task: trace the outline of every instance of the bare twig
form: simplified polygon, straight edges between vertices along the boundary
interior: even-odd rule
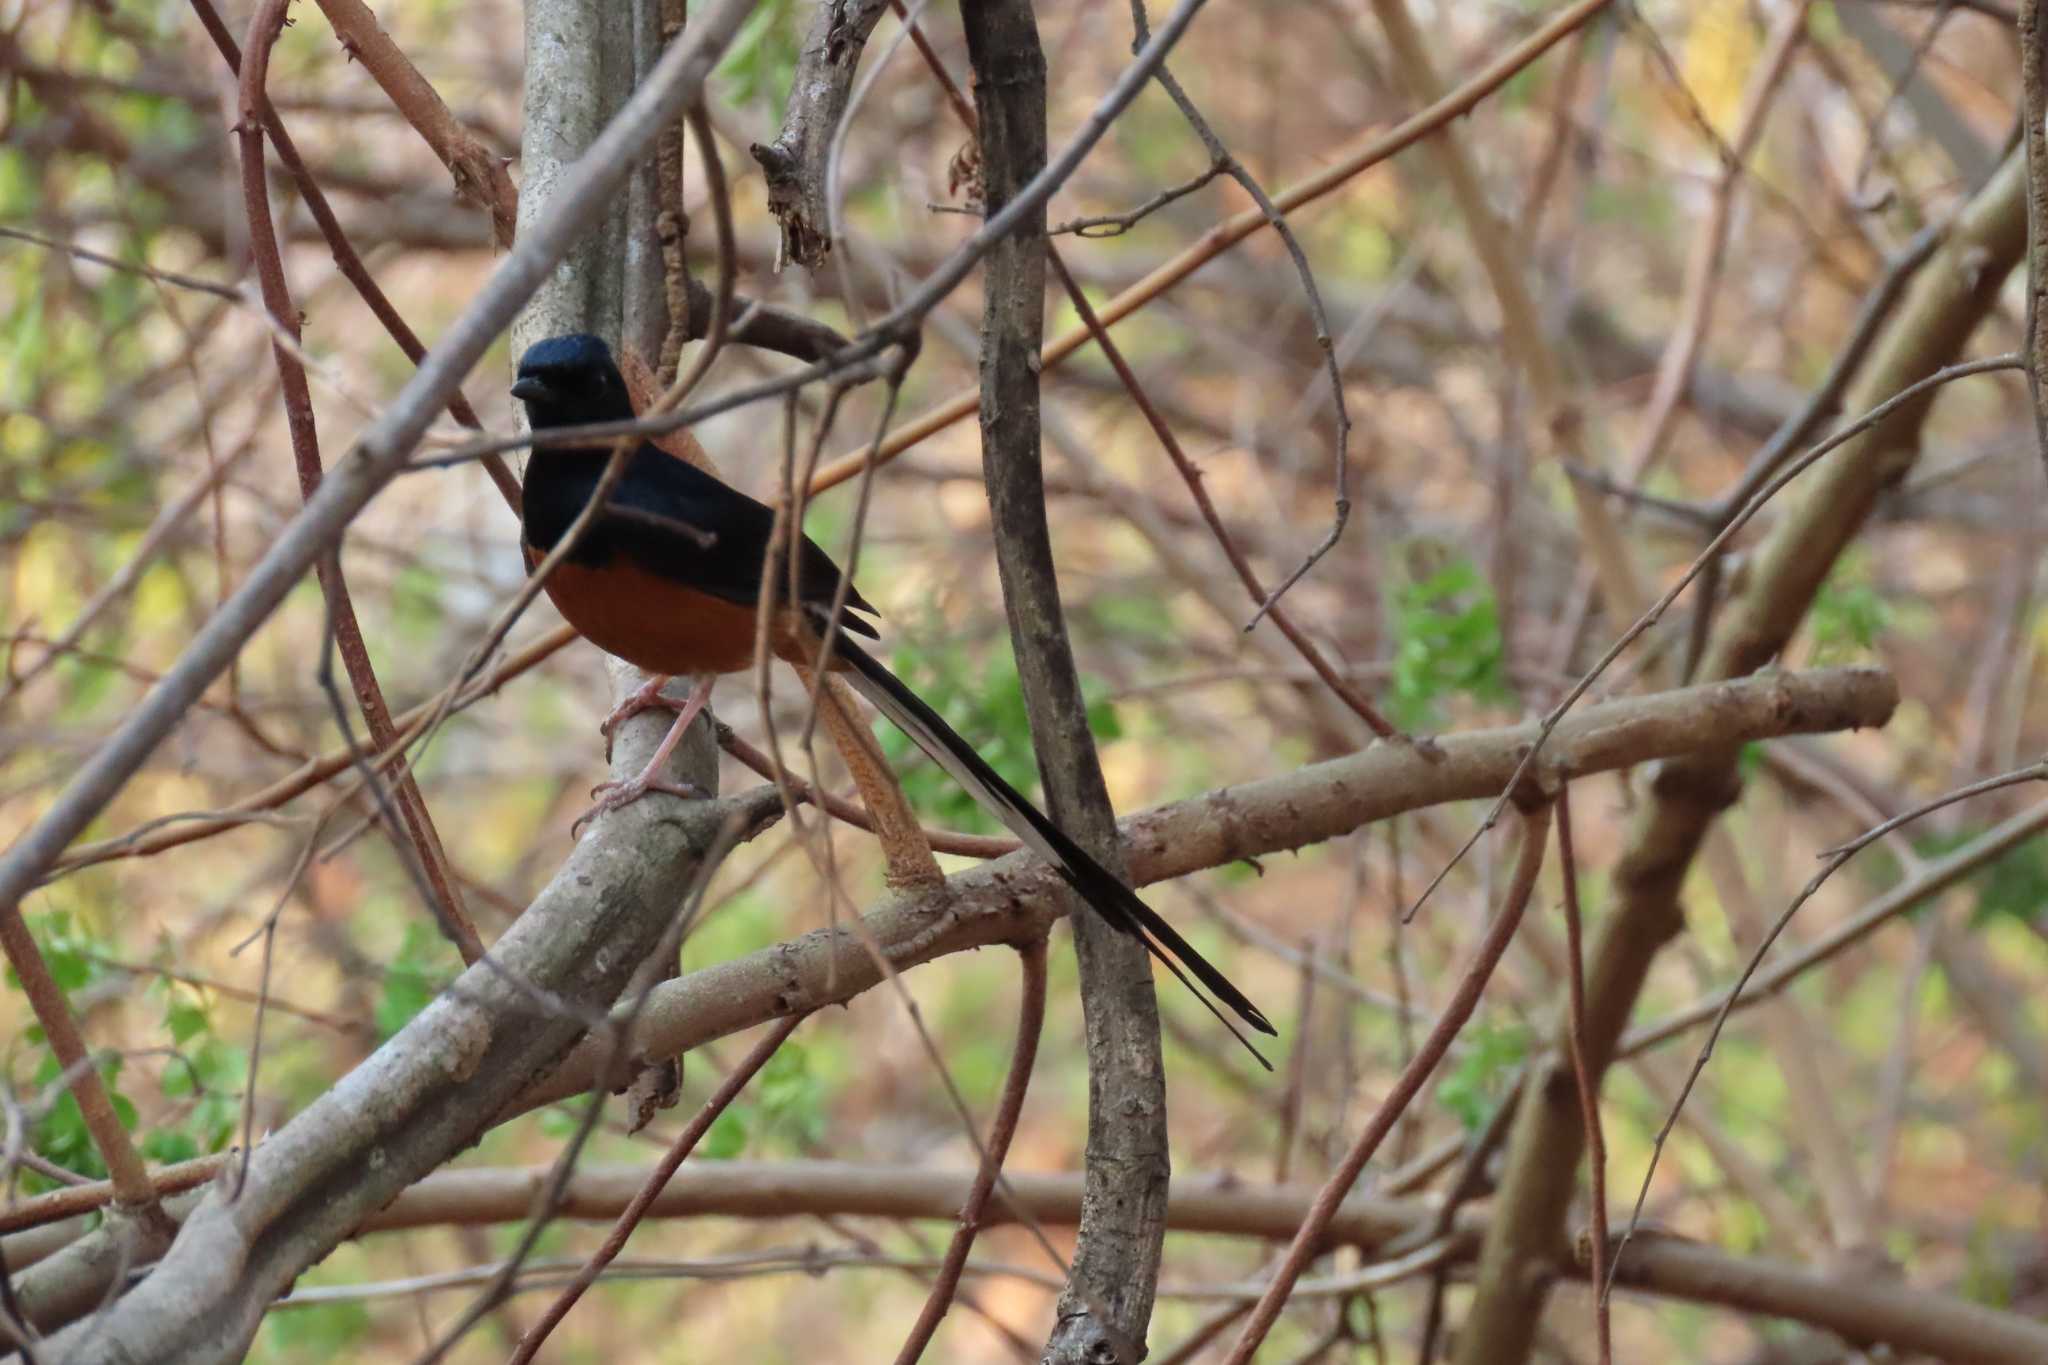
[[[279,159],[290,174],[338,268],[412,363],[421,365],[427,350],[373,279],[342,227],[318,181],[314,178],[265,93],[260,104],[261,122]],[[210,0],[191,0],[193,8],[228,68],[239,77],[241,65],[240,49]],[[494,455],[483,458],[485,469],[509,508],[519,507],[518,482],[504,461]],[[460,424],[481,430],[481,423],[462,395],[458,383],[451,384],[446,399],[447,410]]]
[[[1566,932],[1568,999],[1567,1040],[1585,1126],[1590,1181],[1588,1231],[1592,1282],[1603,1287],[1595,1296],[1595,1333],[1601,1365],[1610,1365],[1612,1358],[1611,1328],[1606,1290],[1609,1257],[1605,1178],[1605,1143],[1600,1119],[1598,1089],[1587,1060],[1580,899],[1569,800],[1569,784],[1560,785],[1557,800],[1557,839],[1564,894],[1563,909]]]
[[[622,1251],[628,1238],[645,1217],[648,1209],[711,1126],[807,1016],[796,1013],[774,1026],[724,1079],[671,1144],[663,1159],[654,1166],[638,1193],[622,1211],[609,1234],[539,1320],[528,1329],[509,1358],[509,1365],[522,1365],[535,1359],[545,1340],[587,1290]]]
[[[1993,862],[2048,827],[2048,803],[2041,803],[2017,814],[1947,856],[1934,860],[1858,912],[1769,968],[1756,971],[1741,990],[1723,990],[1627,1033],[1617,1047],[1617,1056],[1633,1056],[1694,1028],[1770,998],[1807,972],[1866,939],[1871,932]]]
[[[431,85],[384,31],[373,12],[360,0],[318,0],[321,7],[348,57],[360,62],[452,174],[457,197],[490,215],[497,247],[505,250],[513,244],[517,215],[517,195],[503,159],[490,152],[457,119]]]
[[[1287,1251],[1227,1357],[1230,1365],[1247,1365],[1269,1333],[1310,1261],[1319,1253],[1332,1220],[1374,1152],[1448,1050],[1453,1039],[1463,1029],[1521,921],[1541,868],[1551,815],[1551,804],[1544,802],[1522,812],[1520,847],[1514,873],[1500,908],[1475,950],[1474,959],[1421,1045],[1323,1187],[1295,1233]]]
[[[282,255],[272,223],[263,154],[265,90],[272,48],[283,29],[288,0],[265,0],[252,16],[240,75],[242,188],[250,229],[250,241],[265,304],[275,323],[292,341],[299,339],[299,316],[284,275]],[[484,948],[465,910],[425,799],[409,771],[397,783],[395,804],[403,823],[394,822],[393,836],[404,833],[426,881],[428,908],[467,964],[480,959]],[[381,748],[393,742],[395,730],[336,556],[322,555],[316,565],[337,645],[373,742]],[[310,499],[324,477],[305,367],[285,345],[273,344],[302,497]]]
[[[1287,250],[1296,271],[1328,379],[1335,418],[1332,459],[1334,516],[1329,531],[1270,593],[1265,594],[1243,629],[1248,631],[1340,541],[1351,512],[1349,442],[1351,419],[1324,305],[1305,252],[1280,210],[1259,182],[1227,148],[1164,63],[1155,77],[1208,151],[1212,165],[1231,177],[1250,197]],[[1131,0],[1130,8],[1134,30],[1133,51],[1137,51],[1149,36],[1145,0]],[[1376,730],[1385,738],[1391,731]]]
[[[1334,153],[1330,166],[1272,197],[1275,207],[1285,214],[1327,195],[1362,173],[1461,117],[1556,44],[1602,11],[1611,0],[1578,0],[1439,99],[1390,130],[1366,134]],[[1262,210],[1252,208],[1218,224],[1189,247],[1099,308],[1102,326],[1115,325],[1193,273],[1198,267],[1247,238],[1268,222]],[[856,451],[832,461],[811,481],[813,495],[847,480],[873,461],[881,464],[976,411],[979,399],[976,391],[965,391],[899,428],[891,439],[873,451]],[[1050,340],[1040,351],[1040,366],[1048,371],[1081,347],[1093,333],[1079,326]],[[1177,38],[1178,8],[1149,46],[1165,56],[1157,37]],[[1150,68],[1141,62],[1126,71],[1124,80]],[[1129,95],[1113,96],[1119,109]]]
[[[1029,1082],[1044,1021],[1046,994],[1046,940],[1039,938],[1020,946],[1021,984],[1018,1030],[1010,1067],[973,1184],[961,1206],[958,1226],[924,1307],[896,1359],[898,1365],[915,1365],[947,1312],[970,1254],[1017,1126]]]
[[[1048,229],[1048,237],[1069,234],[1084,238],[1103,238],[1117,236],[1129,231],[1148,216],[1207,185],[1224,172],[1222,165],[1213,165],[1184,182],[1158,192],[1130,210],[1120,213],[1072,218]]]
[[[1655,1138],[1627,1230],[1616,1249],[1616,1266],[1636,1231],[1658,1161],[1679,1114],[1713,1054],[1727,1019],[1771,948],[1799,910],[1835,872],[1856,853],[1900,827],[1937,810],[1986,793],[2027,782],[2048,781],[2048,760],[1947,792],[1887,819],[1846,844],[1824,851],[1825,862],[1775,920],[1751,954],[1744,969],[1726,995],[1690,1071]],[[1612,1273],[1599,1292],[1604,1296],[1612,1282]]]

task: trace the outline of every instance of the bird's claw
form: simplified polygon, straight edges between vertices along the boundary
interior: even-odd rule
[[[664,696],[661,689],[671,680],[664,676],[657,676],[622,700],[600,724],[599,729],[605,741],[605,759],[610,762],[616,733],[619,727],[628,720],[647,711],[659,709],[679,714],[687,703]]]
[[[571,832],[572,840],[578,838],[583,827],[598,816],[623,808],[650,793],[657,792],[688,800],[705,799],[708,794],[695,784],[682,780],[669,778],[658,772],[647,771],[630,780],[604,782],[593,788],[590,794],[596,803],[572,824]]]

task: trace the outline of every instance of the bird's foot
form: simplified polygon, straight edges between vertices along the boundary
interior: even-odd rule
[[[677,701],[663,695],[662,690],[671,679],[668,675],[655,675],[619,703],[601,723],[599,728],[605,740],[605,761],[610,762],[616,731],[624,722],[646,711],[658,709],[680,712],[687,703]]]
[[[572,840],[580,837],[581,829],[595,818],[627,806],[650,793],[657,792],[688,800],[705,799],[709,794],[693,783],[668,777],[660,770],[666,765],[666,754],[662,754],[634,779],[601,783],[590,791],[596,803],[572,824]]]

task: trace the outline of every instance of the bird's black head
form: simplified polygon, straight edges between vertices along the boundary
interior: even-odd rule
[[[633,419],[634,415],[626,386],[605,342],[592,334],[571,334],[544,339],[532,345],[521,359],[512,395],[525,403],[530,426],[537,429]]]

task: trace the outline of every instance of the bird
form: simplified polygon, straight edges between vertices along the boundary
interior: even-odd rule
[[[655,790],[689,797],[703,794],[661,776],[667,759],[706,702],[717,676],[750,669],[756,662],[757,616],[775,511],[701,468],[642,440],[630,451],[616,484],[543,585],[564,620],[597,647],[654,676],[606,719],[606,736],[628,715],[659,706],[679,711],[646,770],[630,781],[604,784],[598,810],[613,809]],[[793,554],[778,554],[768,647],[779,658],[808,667],[821,659],[1058,874],[1107,923],[1142,942],[1270,1071],[1270,1065],[1208,996],[1212,995],[1254,1030],[1277,1037],[1276,1028],[1248,997],[1149,906],[1007,782],[921,698],[849,636],[878,640],[877,611],[816,542],[801,536]],[[629,391],[605,340],[590,334],[567,334],[536,341],[522,355],[510,393],[522,402],[533,431],[635,419]],[[522,538],[530,563],[552,552],[591,501],[615,443],[603,439],[585,445],[537,445],[523,473]],[[679,709],[659,694],[669,675],[695,679],[690,697]]]

